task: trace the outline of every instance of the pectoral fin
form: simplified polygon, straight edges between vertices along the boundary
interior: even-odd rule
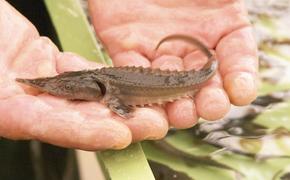
[[[129,106],[124,104],[119,98],[111,96],[111,97],[106,98],[106,103],[109,108],[114,112],[120,116],[124,118],[130,118],[132,116],[132,112],[133,108]]]
[[[133,108],[123,103],[121,99],[118,97],[119,91],[119,89],[114,86],[111,86],[109,83],[105,86],[107,87],[107,91],[105,97],[104,96],[104,101],[111,110],[112,111],[118,115],[122,117],[127,119],[131,117],[132,117],[132,113]]]

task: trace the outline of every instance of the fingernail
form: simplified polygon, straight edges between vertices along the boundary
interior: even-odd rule
[[[163,138],[166,134],[168,130],[168,124],[167,120],[164,116],[163,113],[159,113],[159,112],[153,109],[149,108],[138,108],[135,110],[135,114],[134,118],[124,122],[130,129],[132,133],[133,137],[133,141],[135,142],[143,140],[153,140]]]

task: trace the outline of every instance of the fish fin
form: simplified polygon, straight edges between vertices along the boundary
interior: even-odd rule
[[[124,104],[119,98],[112,96],[109,98],[105,100],[107,101],[105,101],[107,105],[113,112],[122,117],[127,119],[128,118],[132,117],[132,113],[133,109],[132,107]]]
[[[127,119],[132,117],[132,115],[133,107],[128,105],[124,104],[120,98],[118,98],[118,89],[115,87],[108,85],[107,86],[107,92],[104,98],[104,101],[106,104],[110,109],[112,111],[121,117],[125,118]]]

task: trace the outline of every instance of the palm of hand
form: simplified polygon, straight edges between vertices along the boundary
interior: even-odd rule
[[[153,49],[160,39],[169,34],[188,34],[197,37],[204,42],[211,48],[216,50],[217,56],[220,60],[220,72],[203,88],[194,101],[190,99],[183,99],[167,105],[165,111],[160,108],[141,108],[136,111],[133,119],[123,120],[113,114],[103,105],[93,102],[75,103],[36,92],[26,87],[22,87],[14,81],[15,77],[30,78],[44,76],[51,76],[64,71],[98,67],[99,65],[90,63],[75,55],[59,52],[55,46],[47,39],[39,36],[33,26],[10,7],[7,3],[0,1],[0,17],[7,17],[0,19],[0,49],[1,53],[0,58],[1,77],[0,82],[0,112],[2,116],[0,120],[0,128],[1,136],[17,139],[29,139],[33,138],[63,146],[92,150],[96,149],[121,148],[134,141],[160,138],[164,136],[168,129],[168,120],[171,125],[181,128],[190,127],[196,123],[199,116],[209,119],[216,119],[221,117],[228,111],[230,102],[240,105],[249,103],[255,97],[255,85],[253,81],[257,68],[255,45],[250,32],[244,11],[240,4],[230,1],[222,5],[197,3],[190,1],[167,1],[164,5],[163,1],[156,1],[152,3],[139,1],[134,3],[122,1],[118,10],[112,11],[108,8],[117,6],[121,1],[91,1],[90,6],[94,23],[97,33],[107,46],[116,66],[127,65],[139,65],[153,68],[186,70],[199,67],[206,62],[199,52],[195,52],[192,47],[180,42],[165,43],[156,54]],[[5,19],[12,19],[12,21],[5,21]],[[241,82],[244,87],[240,88]],[[238,88],[234,83],[239,84]]]

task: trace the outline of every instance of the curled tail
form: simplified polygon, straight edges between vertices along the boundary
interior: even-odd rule
[[[160,45],[164,43],[165,41],[178,40],[182,40],[189,43],[194,45],[198,47],[208,58],[209,60],[213,55],[205,45],[201,42],[195,38],[194,38],[190,36],[178,34],[173,34],[175,35],[171,35],[167,36],[161,40],[160,40],[155,49],[156,51],[160,46]]]
[[[201,42],[195,38],[191,37],[192,36],[177,34],[173,34],[175,35],[170,35],[160,40],[155,49],[156,51],[160,46],[160,45],[166,41],[177,40],[182,40],[189,43],[194,45],[206,55],[208,59],[207,63],[205,64],[201,70],[197,71],[193,70],[187,71],[189,73],[188,82],[192,84],[199,84],[211,78],[215,73],[217,69],[217,65],[218,65],[217,61],[214,56],[206,46]]]

